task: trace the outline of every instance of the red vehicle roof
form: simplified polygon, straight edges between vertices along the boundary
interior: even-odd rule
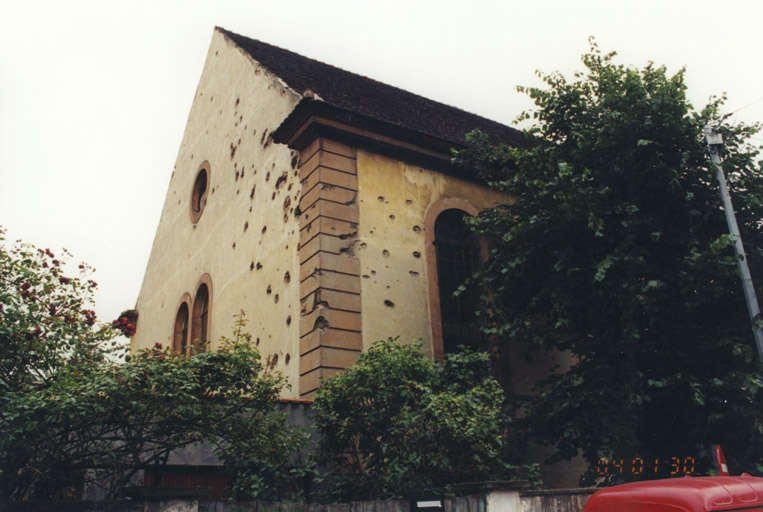
[[[751,512],[763,511],[763,478],[745,476],[736,477],[691,477],[639,482],[620,485],[598,491],[587,501],[583,512],[705,512],[747,509]]]

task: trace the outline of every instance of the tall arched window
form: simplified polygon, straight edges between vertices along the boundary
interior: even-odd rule
[[[442,359],[445,353],[453,351],[459,345],[466,345],[475,348],[484,348],[474,313],[477,308],[475,293],[454,297],[453,292],[471,276],[487,255],[486,242],[474,236],[463,221],[465,216],[476,216],[480,210],[468,201],[458,198],[441,198],[433,203],[428,209],[424,219],[426,242],[426,258],[429,289],[430,321],[432,340],[432,354],[435,359]]]
[[[178,309],[175,321],[173,335],[172,347],[175,352],[179,354],[185,354],[188,345],[189,323],[189,310],[187,301],[183,301]]]
[[[191,328],[191,344],[195,350],[202,350],[206,349],[206,345],[209,338],[209,333],[211,298],[211,282],[208,275],[205,274],[202,278],[195,295],[193,305]]]
[[[434,243],[436,254],[443,352],[447,353],[455,351],[457,346],[464,345],[477,349],[482,341],[475,312],[478,308],[479,294],[470,289],[455,296],[454,292],[462,285],[478,270],[481,259],[480,242],[464,221],[464,217],[469,214],[460,209],[448,209],[439,214],[435,222],[435,238]]]

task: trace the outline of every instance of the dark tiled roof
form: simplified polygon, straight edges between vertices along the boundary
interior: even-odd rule
[[[527,140],[520,131],[504,125],[464,111],[338,68],[259,41],[247,38],[218,27],[220,31],[258,62],[282,79],[293,89],[302,95],[310,89],[328,104],[372,119],[431,136],[460,145],[464,143],[465,134],[476,128],[489,135],[492,141],[506,143],[514,146],[527,145]]]

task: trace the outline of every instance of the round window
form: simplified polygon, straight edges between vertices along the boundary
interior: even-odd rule
[[[204,162],[198,171],[195,179],[191,195],[190,214],[192,222],[196,223],[201,216],[205,207],[207,199],[209,186],[209,166],[208,162]]]

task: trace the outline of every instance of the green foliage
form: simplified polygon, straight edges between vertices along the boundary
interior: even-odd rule
[[[294,456],[304,444],[304,431],[285,425],[284,417],[275,411],[276,399],[285,383],[282,375],[265,370],[240,317],[234,339],[223,339],[220,349],[182,357],[159,345],[133,356],[124,364],[115,363],[121,351],[113,328],[98,324],[90,308],[93,282],[64,276],[62,265],[50,251],[39,251],[28,245],[16,245],[9,249],[0,245],[0,486],[0,499],[80,499],[86,485],[99,485],[113,497],[119,496],[142,466],[164,464],[172,450],[204,441],[210,444],[233,476],[233,496],[262,499],[294,498],[294,479],[307,471]]]
[[[402,345],[390,339],[376,343],[368,351],[361,354],[356,365],[325,382],[315,395],[315,424],[321,436],[317,450],[319,463],[330,465],[334,472],[330,480],[329,493],[334,500],[383,499],[407,497],[432,492],[451,492],[451,485],[459,482],[506,478],[516,475],[516,469],[503,460],[507,446],[504,432],[508,418],[502,412],[503,394],[497,382],[490,376],[488,355],[479,353],[467,352],[446,356],[444,364],[434,362],[423,354],[420,343]]]
[[[119,348],[114,340],[115,332],[107,326],[96,324],[96,314],[92,311],[92,295],[98,283],[89,278],[93,270],[84,263],[79,265],[79,277],[68,277],[63,273],[68,254],[59,259],[48,249],[38,249],[26,244],[16,244],[10,250],[0,245],[0,395],[34,384],[47,385],[66,365],[87,366],[101,362],[107,357],[116,357]],[[0,243],[5,240],[4,230],[0,229]]]
[[[719,125],[722,97],[697,113],[686,100],[683,70],[672,76],[653,64],[639,70],[613,63],[614,53],[603,55],[592,42],[592,51],[582,58],[587,70],[569,81],[559,74],[541,75],[547,87],[520,89],[533,99],[538,110],[520,117],[536,121],[529,133],[536,141],[528,148],[492,147],[484,134],[471,134],[473,149],[457,152],[456,160],[515,197],[515,202],[484,212],[475,223],[476,231],[495,240],[495,248],[478,281],[492,293],[485,301],[492,320],[486,332],[510,343],[525,343],[537,350],[568,351],[574,358],[571,369],[557,372],[540,382],[533,397],[512,397],[526,412],[517,426],[531,439],[555,447],[552,460],[568,459],[580,453],[593,465],[599,457],[696,455],[714,443],[723,444],[734,471],[754,471],[763,454],[762,374],[757,359],[734,256],[702,130],[708,124]],[[746,142],[760,127],[740,125],[719,127],[725,139],[722,155],[754,279],[763,280],[763,240],[761,231],[763,188],[757,150]]]

